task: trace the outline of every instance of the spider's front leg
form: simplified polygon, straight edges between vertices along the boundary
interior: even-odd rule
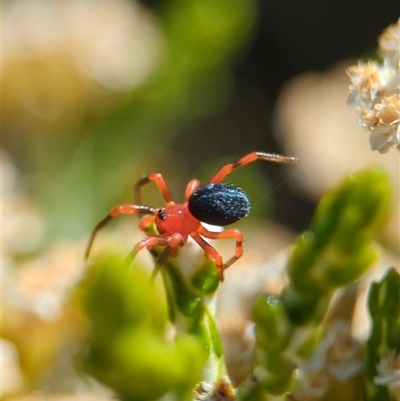
[[[113,208],[108,215],[99,222],[95,227],[92,232],[85,254],[85,259],[89,258],[88,257],[97,232],[101,229],[107,224],[115,217],[120,214],[148,214],[152,215],[149,219],[153,219],[157,212],[157,209],[143,205],[123,204],[124,205],[119,205]]]
[[[168,206],[174,204],[172,196],[166,183],[161,173],[152,173],[139,180],[135,185],[135,202],[141,205],[142,201],[141,190],[143,186],[151,182],[155,182],[156,185],[159,189],[167,205]]]
[[[168,257],[174,249],[183,246],[186,242],[185,238],[179,233],[176,233],[166,237],[160,236],[150,236],[146,237],[136,244],[131,252],[128,257],[128,263],[130,264],[136,255],[139,251],[145,248],[151,250],[151,248],[159,246],[165,248],[158,258],[155,266],[152,273],[151,281],[154,281],[155,277],[160,269],[165,263]]]
[[[261,152],[254,151],[244,156],[235,162],[224,165],[209,181],[209,183],[217,183],[221,182],[224,178],[234,170],[238,168],[254,162],[258,160],[268,161],[278,163],[298,163],[299,159],[297,157],[285,156],[278,154],[269,153]]]

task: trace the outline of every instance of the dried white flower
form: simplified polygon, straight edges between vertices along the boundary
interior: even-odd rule
[[[333,383],[344,383],[350,380],[362,371],[362,354],[360,344],[351,337],[351,327],[348,322],[341,320],[336,320],[330,324],[327,328],[326,334],[314,352],[312,358],[301,364],[297,373],[298,379],[298,384],[291,396],[291,400],[296,401],[314,400],[323,397],[330,389]]]
[[[393,93],[399,84],[399,75],[395,68],[388,64],[381,65],[374,61],[370,61],[365,65],[361,60],[358,65],[351,66],[347,69],[347,73],[350,79],[348,104],[358,107],[372,107],[376,102],[380,101],[386,96]]]
[[[289,398],[289,400],[294,401],[305,401],[309,400],[323,397],[327,392],[329,388],[329,379],[325,371],[316,369],[302,369],[297,372],[298,385],[292,393]]]
[[[362,120],[363,124],[371,133],[369,140],[370,140],[371,148],[377,150],[381,153],[385,153],[390,150],[399,146],[400,142],[400,95],[396,94],[385,98],[380,102],[374,105],[372,110],[367,109],[363,111]]]
[[[400,17],[395,24],[392,24],[387,27],[378,38],[378,42],[381,56],[385,59],[389,59],[392,65],[400,67]]]
[[[204,382],[200,382],[196,387],[194,391],[194,401],[233,401],[236,399],[235,395],[235,391],[232,386],[229,380],[222,377],[217,381],[213,383]]]
[[[348,103],[356,107],[358,111],[360,124],[370,132],[370,141],[371,149],[384,153],[395,148],[400,149],[400,67],[399,63],[400,45],[400,18],[396,25],[389,26],[378,39],[381,53],[384,58],[383,65],[373,61],[366,63],[361,62],[348,68],[347,73],[350,79]]]
[[[393,395],[396,401],[400,401],[400,354],[391,353],[387,356],[382,358],[377,366],[378,376],[374,376],[374,382],[376,385],[385,386],[387,387],[391,395]]]
[[[327,366],[330,373],[334,378],[340,382],[344,382],[348,380],[361,372],[363,367],[361,348],[360,343],[352,338],[350,323],[340,320],[336,320],[328,329],[328,333],[325,341],[329,343],[329,348],[327,356]]]

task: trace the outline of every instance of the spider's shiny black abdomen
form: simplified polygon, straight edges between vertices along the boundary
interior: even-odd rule
[[[191,214],[200,221],[213,225],[224,226],[229,225],[236,222],[249,214],[250,208],[250,203],[246,194],[242,189],[229,184],[221,183],[210,183],[197,189],[188,199],[188,207]]]

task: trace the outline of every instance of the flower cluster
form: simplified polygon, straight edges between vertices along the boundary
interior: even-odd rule
[[[387,386],[391,395],[395,398],[396,401],[400,401],[400,354],[397,355],[393,352],[388,355],[382,358],[381,359],[377,367],[378,375],[374,377],[375,384],[382,386]]]
[[[375,61],[369,61],[365,63],[361,61],[356,65],[352,65],[346,70],[350,79],[348,103],[357,108],[361,125],[370,132],[370,143],[372,150],[377,150],[381,153],[385,153],[395,148],[400,149],[400,17],[396,24],[391,25],[378,37],[379,52],[383,59],[382,65]]]
[[[342,320],[335,320],[327,329],[326,334],[310,359],[300,365],[298,372],[298,384],[296,388],[289,398],[292,401],[302,400],[302,401],[311,399],[316,400],[323,399],[326,394],[333,392],[333,386],[338,390],[340,386],[351,380],[361,373],[362,369],[362,353],[361,346],[351,335],[351,328],[349,323]]]

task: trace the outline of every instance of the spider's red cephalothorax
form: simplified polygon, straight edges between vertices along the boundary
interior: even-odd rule
[[[86,253],[87,259],[96,234],[103,227],[112,219],[120,214],[139,214],[148,215],[141,220],[139,225],[140,229],[145,230],[154,223],[159,235],[146,236],[134,246],[133,255],[144,248],[151,248],[157,246],[165,247],[157,261],[155,271],[163,265],[172,251],[184,245],[190,236],[200,246],[211,259],[215,261],[220,279],[223,281],[224,270],[241,257],[243,253],[243,235],[238,229],[228,229],[221,232],[212,232],[206,229],[201,223],[223,226],[229,225],[247,216],[250,210],[250,205],[247,195],[242,189],[229,184],[221,183],[223,179],[235,169],[258,160],[262,160],[283,163],[298,163],[298,158],[260,152],[252,152],[241,158],[236,162],[224,165],[204,186],[200,186],[200,182],[194,178],[187,184],[184,203],[178,204],[174,202],[162,175],[158,173],[152,173],[138,181],[135,187],[136,197],[136,204],[125,204],[114,207],[107,216],[96,225],[91,236]],[[154,181],[164,197],[166,204],[165,208],[155,208],[147,206],[141,204],[141,187]],[[236,253],[224,263],[221,254],[204,239],[225,239],[230,238],[236,241]]]

